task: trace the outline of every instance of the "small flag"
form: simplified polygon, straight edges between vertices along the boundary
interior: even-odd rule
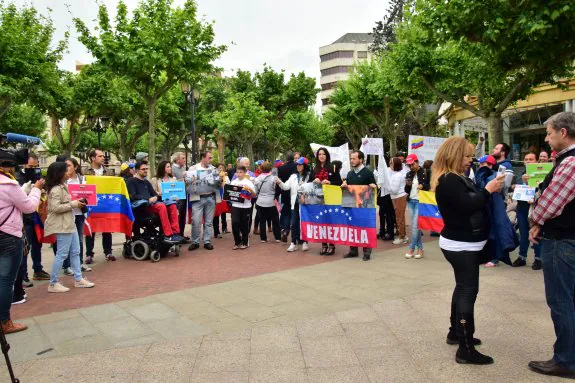
[[[418,225],[419,229],[424,230],[429,230],[440,233],[444,226],[444,222],[438,208],[436,200],[435,193],[430,191],[423,191],[419,190],[419,202]]]
[[[417,138],[413,140],[411,144],[411,148],[412,150],[422,148],[424,145],[424,139],[422,138]]]

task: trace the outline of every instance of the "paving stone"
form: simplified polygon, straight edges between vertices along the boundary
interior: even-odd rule
[[[225,372],[215,373],[195,372],[193,373],[191,382],[194,383],[248,383],[249,379],[249,373],[246,371],[242,372]]]
[[[222,350],[222,352],[218,353],[205,354],[201,353],[197,359],[194,368],[194,372],[249,372],[250,356],[249,352],[241,352],[237,350],[231,351]]]
[[[147,325],[166,339],[174,339],[191,336],[200,336],[210,334],[212,330],[204,326],[200,325],[185,317],[173,317],[152,322],[148,322]]]
[[[127,311],[138,319],[143,322],[152,322],[166,319],[176,317],[178,313],[162,303],[156,302],[152,302],[137,307],[127,308]]]
[[[117,319],[129,317],[130,313],[125,310],[118,305],[114,304],[106,304],[100,305],[93,306],[86,308],[80,309],[79,312],[82,316],[92,323],[97,323],[104,322]]]
[[[296,323],[299,336],[306,338],[334,336],[341,336],[345,335],[342,327],[339,321],[335,315],[328,315],[326,316],[309,318],[297,321]]]
[[[281,315],[282,313],[274,310],[268,307],[254,302],[250,303],[246,303],[234,304],[226,307],[226,310],[250,322],[257,322],[276,317]]]
[[[295,327],[260,327],[252,329],[251,340],[251,353],[266,353],[301,352],[299,341]]]
[[[376,321],[380,319],[377,315],[375,311],[370,307],[366,307],[364,308],[359,308],[345,311],[336,313],[336,316],[341,323],[359,323],[372,322]]]
[[[300,337],[300,341],[302,348],[305,362],[307,367],[313,368],[350,366],[359,365],[359,361],[356,356],[347,338],[345,337],[325,337],[308,339]]]
[[[306,368],[301,350],[296,352],[278,353],[272,353],[268,352],[264,353],[252,353],[250,361],[250,371],[273,370],[302,370]]]
[[[133,317],[123,318],[111,321],[98,323],[94,325],[103,335],[111,340],[116,342],[129,339],[133,339],[151,335],[152,333],[151,328]]]
[[[33,317],[37,324],[41,325],[60,321],[64,320],[78,317],[80,315],[78,310],[69,310],[37,316]]]
[[[349,366],[343,368],[339,367],[331,368],[312,368],[308,369],[308,374],[310,382],[319,383],[369,383],[369,379],[361,366]]]
[[[307,373],[305,369],[296,370],[292,369],[271,369],[267,370],[262,370],[254,371],[250,372],[250,376],[249,381],[251,383],[307,383],[311,381],[308,378]]]
[[[149,349],[146,355],[149,356],[154,356],[158,355],[163,356],[188,356],[194,359],[200,348],[202,341],[202,337],[190,337],[188,338],[179,339],[176,341],[171,341],[153,344]]]

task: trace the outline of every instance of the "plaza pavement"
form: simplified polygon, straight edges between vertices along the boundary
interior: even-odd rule
[[[337,257],[318,257],[316,244],[310,253],[286,254],[285,245],[253,243],[254,258],[248,258],[248,252],[232,252],[230,237],[216,242],[216,251],[183,252],[180,258],[169,258],[157,263],[120,260],[115,263],[97,264],[89,277],[100,284],[94,289],[55,296],[59,301],[69,301],[73,308],[53,311],[45,300],[56,298],[43,293],[45,284],[28,290],[31,301],[13,309],[13,315],[31,327],[27,331],[7,336],[12,348],[10,354],[21,382],[291,382],[552,382],[561,380],[541,376],[527,370],[528,361],[551,358],[554,333],[544,297],[542,274],[529,268],[513,269],[506,266],[481,270],[480,292],[476,308],[477,334],[485,343],[479,349],[495,358],[495,365],[478,367],[457,365],[454,361],[455,346],[445,345],[453,280],[452,270],[439,251],[436,241],[426,243],[426,257],[420,261],[403,259],[405,249],[386,244],[374,253],[372,261],[364,263],[361,258],[342,260],[343,248],[339,248]],[[96,294],[117,275],[110,270],[137,268],[139,275],[128,278],[125,288],[131,292],[144,290],[145,294],[133,299],[104,298],[106,303],[91,305],[98,300],[80,294]],[[169,293],[157,286],[159,293],[154,293],[157,278],[175,278],[189,269],[204,274],[217,274],[217,278],[193,280],[171,284]],[[267,266],[248,273],[250,262],[266,263],[262,257],[268,259]],[[0,360],[0,382],[9,380]],[[114,287],[120,298],[124,296],[120,283]],[[45,314],[25,315],[37,311],[40,306]],[[217,268],[224,268],[227,272],[218,274]]]

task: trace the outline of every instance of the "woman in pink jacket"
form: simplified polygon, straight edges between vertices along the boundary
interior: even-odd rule
[[[44,184],[43,180],[37,181],[28,196],[20,187],[14,176],[17,164],[11,159],[9,154],[0,152],[0,322],[4,333],[11,333],[25,330],[28,326],[21,324],[13,323],[10,317],[10,308],[12,301],[14,284],[23,256],[23,244],[22,233],[23,227],[22,214],[35,212],[40,202],[41,190]]]

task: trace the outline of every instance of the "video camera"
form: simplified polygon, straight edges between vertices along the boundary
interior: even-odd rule
[[[12,148],[4,148],[3,146],[8,143],[28,145],[37,145],[41,143],[40,138],[12,133],[8,133],[6,134],[0,134],[0,166],[5,166],[14,167],[27,164],[29,155],[28,154],[28,148],[22,148],[18,149]],[[25,172],[27,180],[34,182],[42,178],[40,169],[25,169]]]

